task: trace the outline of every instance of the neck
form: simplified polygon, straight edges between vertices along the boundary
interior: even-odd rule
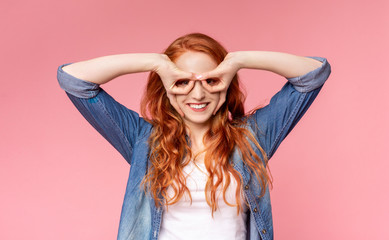
[[[194,154],[198,153],[198,152],[203,150],[205,147],[203,142],[203,138],[206,133],[209,129],[210,128],[210,124],[209,123],[205,124],[200,124],[186,123],[187,128],[187,132],[190,138],[191,144],[191,148]]]

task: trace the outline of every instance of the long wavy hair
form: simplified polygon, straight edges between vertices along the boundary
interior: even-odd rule
[[[237,214],[239,214],[243,203],[241,202],[242,182],[240,174],[233,166],[229,159],[235,148],[239,149],[243,161],[250,171],[259,181],[261,185],[261,197],[265,194],[266,188],[271,181],[270,173],[266,169],[267,159],[266,154],[249,130],[245,129],[246,120],[244,108],[245,96],[239,86],[238,75],[233,78],[227,92],[226,101],[211,120],[211,126],[203,138],[206,147],[204,159],[204,163],[209,175],[205,188],[206,200],[212,211],[212,215],[217,209],[218,191],[222,190],[224,202],[228,205],[237,207]],[[186,136],[186,129],[184,121],[170,103],[160,77],[155,72],[151,72],[148,78],[147,86],[141,104],[141,112],[144,118],[153,125],[153,130],[149,139],[150,151],[149,155],[151,165],[143,181],[144,190],[150,192],[157,206],[174,204],[181,199],[186,192],[191,199],[190,193],[186,185],[186,178],[183,169],[194,157]],[[195,51],[208,54],[218,64],[222,62],[228,52],[221,44],[209,36],[199,33],[192,33],[176,39],[164,52],[173,62],[186,51]],[[237,185],[235,194],[236,204],[229,203],[226,199],[226,192],[231,182],[231,176],[235,178]],[[261,151],[262,161],[250,144],[250,140]],[[173,196],[169,195],[167,190],[170,186],[173,191]]]

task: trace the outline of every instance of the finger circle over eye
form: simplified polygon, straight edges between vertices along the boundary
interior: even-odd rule
[[[211,86],[208,84],[207,84],[206,80],[197,80],[200,81],[203,87],[209,91],[212,92],[212,86]]]
[[[173,94],[188,94],[194,86],[194,81],[190,80],[188,80],[188,82],[184,84],[176,84],[172,86],[174,87],[169,90],[171,90],[170,93]]]
[[[215,85],[211,85],[207,83],[202,81],[202,83],[203,87],[207,89],[208,91],[213,92],[219,92],[225,90],[225,86],[222,84]]]

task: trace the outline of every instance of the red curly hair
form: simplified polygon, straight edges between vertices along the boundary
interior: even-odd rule
[[[245,96],[239,86],[238,75],[233,78],[227,92],[226,101],[211,120],[211,127],[202,139],[206,147],[204,161],[209,177],[206,184],[206,200],[212,211],[212,215],[217,209],[217,190],[222,190],[225,203],[230,206],[236,206],[238,215],[242,205],[241,198],[242,183],[240,173],[234,169],[229,159],[235,147],[239,149],[244,163],[261,183],[261,196],[263,196],[268,183],[271,183],[271,178],[266,168],[267,156],[252,134],[244,127],[246,123],[244,107]],[[144,118],[153,125],[153,130],[149,139],[150,149],[150,164],[149,171],[143,179],[143,184],[145,191],[149,191],[154,199],[157,206],[175,204],[186,192],[190,198],[190,193],[186,185],[186,180],[183,169],[194,156],[186,138],[186,133],[184,121],[170,103],[160,77],[154,72],[150,72],[147,85],[141,104],[141,112]],[[164,52],[173,62],[186,51],[195,51],[205,53],[215,60],[217,64],[221,63],[228,52],[221,44],[209,36],[199,33],[192,33],[176,39]],[[236,205],[227,202],[225,194],[231,181],[231,175],[237,181],[236,198]],[[255,152],[249,142],[252,141],[261,152],[263,161]],[[169,196],[167,191],[170,186],[174,192],[173,197]]]

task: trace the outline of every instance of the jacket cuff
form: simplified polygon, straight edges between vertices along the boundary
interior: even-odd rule
[[[327,60],[327,59],[319,57],[308,57],[322,62],[322,65],[318,68],[301,76],[286,79],[294,86],[297,91],[302,92],[309,92],[322,86],[329,76],[331,72],[331,67]]]
[[[57,74],[57,79],[61,88],[70,94],[80,98],[93,98],[99,93],[100,89],[99,85],[95,83],[83,80],[75,77],[63,71],[62,67],[63,67],[72,63],[68,63],[61,65],[58,67]]]

